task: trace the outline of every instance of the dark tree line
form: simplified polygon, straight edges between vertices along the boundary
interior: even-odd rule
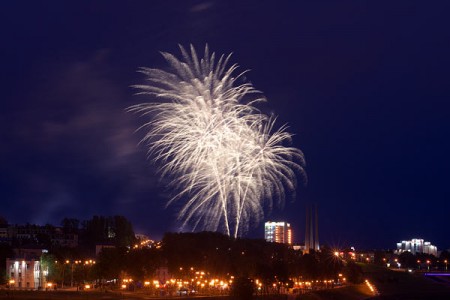
[[[267,283],[271,283],[275,281],[286,282],[292,277],[300,278],[304,280],[337,278],[343,267],[342,261],[335,258],[332,251],[326,247],[323,251],[303,255],[300,251],[296,251],[284,244],[271,243],[258,239],[234,239],[218,233],[208,232],[199,233],[168,233],[164,236],[160,247],[133,249],[116,247],[103,250],[97,260],[95,268],[99,278],[107,279],[118,278],[121,272],[125,272],[130,275],[136,280],[150,279],[158,267],[167,267],[169,272],[177,278],[189,278],[197,271],[203,271],[214,277],[224,277],[232,275],[238,278],[258,278]]]
[[[92,271],[95,275],[97,279],[105,279],[107,280],[120,278],[121,274],[125,273],[136,280],[143,280],[152,278],[157,268],[160,267],[162,262],[161,251],[155,248],[148,248],[130,249],[122,247],[115,248],[104,248],[98,257],[95,265],[93,266]]]
[[[13,256],[13,252],[12,247],[6,244],[0,244],[0,284],[2,284],[6,283],[7,276],[6,269],[6,258],[12,257]]]
[[[90,220],[81,222],[82,228],[80,231],[80,242],[87,246],[94,246],[97,244],[110,243],[118,247],[125,247],[133,244],[136,240],[132,225],[125,217],[121,216],[106,217],[100,216],[95,216]],[[75,224],[76,226],[76,220],[72,220],[68,225],[68,229],[72,229]]]

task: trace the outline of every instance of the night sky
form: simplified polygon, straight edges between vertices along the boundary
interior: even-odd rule
[[[136,72],[139,67],[167,68],[159,50],[179,55],[178,44],[195,46],[200,51],[207,42],[211,50],[220,54],[234,52],[232,61],[251,71],[245,77],[269,99],[262,109],[267,113],[275,113],[294,135],[294,145],[306,153],[308,184],[300,186],[282,209],[275,209],[265,220],[283,220],[292,223],[296,242],[304,242],[304,204],[314,202],[319,204],[320,243],[335,246],[352,245],[361,248],[392,248],[402,239],[423,238],[443,249],[450,248],[449,203],[450,139],[450,17],[450,2],[446,1],[289,1],[11,1],[2,4],[0,15],[2,73],[0,123],[1,146],[0,215],[13,224],[34,223],[59,225],[64,216],[87,220],[94,215],[123,215],[133,222],[136,231],[159,240],[166,231],[176,230],[175,215],[177,207],[164,208],[169,196],[144,148],[137,144],[145,132],[136,130],[143,120],[125,111],[128,106],[152,99],[134,95],[137,91],[129,86],[144,82],[144,76]],[[248,233],[250,237],[263,237],[263,224]]]

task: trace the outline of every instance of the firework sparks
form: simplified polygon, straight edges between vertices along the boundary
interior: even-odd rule
[[[183,227],[189,226],[193,230],[200,229],[214,231],[222,231],[231,236],[236,237],[248,230],[249,224],[257,224],[264,216],[264,209],[270,210],[274,203],[283,205],[285,190],[294,190],[296,183],[296,174],[303,174],[304,158],[301,150],[283,145],[291,142],[291,134],[285,131],[285,126],[275,130],[275,118],[262,114],[255,106],[258,102],[265,101],[250,83],[237,84],[237,80],[243,73],[233,77],[238,65],[227,66],[231,55],[223,56],[216,62],[215,53],[210,54],[206,45],[203,59],[199,59],[192,45],[190,53],[181,46],[182,61],[167,52],[162,54],[171,67],[171,71],[146,68],[140,70],[147,78],[149,84],[134,86],[140,90],[139,94],[148,94],[159,101],[140,104],[130,107],[130,111],[138,112],[150,119],[141,128],[149,129],[141,142],[148,144],[150,156],[159,163],[162,176],[170,178],[170,186],[178,192],[167,204],[177,201],[182,201],[179,217]]]

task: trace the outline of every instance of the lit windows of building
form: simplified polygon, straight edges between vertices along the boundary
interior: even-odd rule
[[[269,242],[283,243],[287,244],[292,245],[292,230],[289,223],[283,222],[266,222],[265,225],[265,240]]]
[[[430,242],[424,242],[424,240],[422,239],[414,239],[407,241],[403,241],[399,243],[397,243],[397,253],[400,254],[404,252],[411,252],[412,254],[423,253],[432,255],[437,256],[437,247],[433,245],[432,246]]]
[[[12,259],[6,258],[6,267],[7,275],[9,279],[9,288],[28,289],[37,289],[40,287],[45,286],[45,277],[48,273],[48,269],[43,269],[39,259],[26,260],[22,259]]]

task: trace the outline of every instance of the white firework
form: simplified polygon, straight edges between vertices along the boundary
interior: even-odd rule
[[[200,229],[212,231],[223,231],[230,236],[236,237],[248,230],[249,224],[257,224],[264,216],[264,209],[271,210],[274,203],[283,204],[286,189],[293,191],[295,187],[297,174],[304,175],[304,158],[301,150],[283,145],[291,143],[291,134],[285,131],[285,125],[279,129],[274,129],[275,118],[263,114],[254,106],[261,101],[265,101],[250,83],[237,84],[237,80],[243,73],[233,77],[238,65],[227,66],[231,55],[223,56],[216,62],[214,53],[210,54],[206,45],[203,59],[199,59],[192,44],[190,53],[181,46],[182,61],[168,53],[161,53],[170,65],[170,72],[158,69],[143,68],[139,71],[147,76],[148,84],[134,86],[140,90],[139,94],[147,94],[157,98],[155,102],[143,103],[130,107],[129,110],[141,113],[150,120],[141,127],[149,129],[142,141],[149,145],[149,154],[159,163],[162,176],[170,178],[170,186],[176,191],[176,195],[168,201],[168,205],[175,201],[182,201],[182,207],[179,212],[179,219],[184,227],[188,226],[193,230]]]

